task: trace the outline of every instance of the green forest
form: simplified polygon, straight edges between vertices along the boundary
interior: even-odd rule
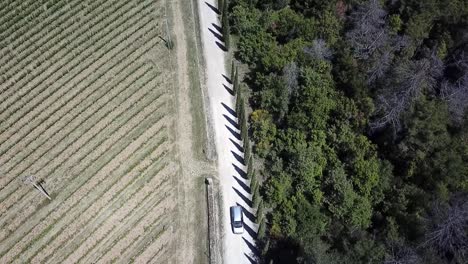
[[[387,264],[446,263],[468,263],[468,0],[369,0],[231,0],[225,9],[231,36],[231,50],[243,69],[241,90],[247,95],[249,130],[264,209],[266,221],[265,234],[258,238],[260,263],[383,263]]]

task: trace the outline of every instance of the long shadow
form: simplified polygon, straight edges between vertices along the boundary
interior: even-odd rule
[[[210,28],[208,28],[211,33],[219,40],[222,42],[224,42],[224,37],[220,34],[216,32]]]
[[[258,264],[256,260],[255,260],[245,253],[244,254],[251,264]]]
[[[236,142],[230,138],[230,140],[238,150],[239,151],[243,153],[244,153],[244,151],[243,147]]]
[[[237,129],[241,129],[240,128],[236,121],[235,121],[228,116],[224,114],[223,115],[228,122],[234,127]]]
[[[231,133],[236,139],[241,140],[241,135],[228,126],[226,124],[225,126]]]
[[[244,158],[239,155],[233,151],[231,151],[231,152],[235,158],[238,162],[245,166],[245,163]]]
[[[245,203],[250,207],[252,207],[252,202],[246,197],[238,190],[234,187],[232,187],[234,190]]]
[[[220,10],[210,4],[206,2],[205,2],[208,7],[213,10],[216,14],[220,15],[222,13],[219,11]]]
[[[228,77],[226,75],[222,74],[222,75],[229,84],[232,84],[232,80]]]
[[[235,111],[228,106],[224,103],[221,103],[226,110],[233,116],[237,118],[238,117]]]
[[[243,237],[242,238],[247,245],[251,250],[255,256],[259,256],[259,251],[256,247],[256,246],[251,243]]]
[[[224,88],[233,96],[234,96],[234,91],[230,88],[223,84]]]
[[[237,181],[237,182],[247,193],[251,194],[251,188],[245,183],[235,176],[232,177]]]
[[[257,238],[257,234],[251,227],[244,223],[244,230],[255,240]]]
[[[247,179],[247,173],[243,170],[234,164],[232,164],[234,168],[237,172],[242,178]]]
[[[217,41],[215,42],[216,44],[222,51],[227,52],[228,50],[224,45]]]
[[[212,25],[220,34],[224,34],[223,33],[222,27],[221,27],[218,25],[214,23],[212,23]]]
[[[243,212],[246,217],[251,221],[254,222],[256,221],[256,217],[251,213],[248,211],[247,211],[245,207],[238,203],[236,203],[237,205],[242,207],[243,208]]]

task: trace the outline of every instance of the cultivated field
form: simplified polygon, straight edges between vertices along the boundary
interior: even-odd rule
[[[168,50],[159,36],[165,38],[165,1],[159,0],[0,0],[0,263],[130,263],[165,263],[174,261],[174,232],[177,215],[177,197],[174,191],[180,169],[174,150],[174,72]],[[31,185],[23,182],[23,177],[33,175],[52,197],[50,201]]]

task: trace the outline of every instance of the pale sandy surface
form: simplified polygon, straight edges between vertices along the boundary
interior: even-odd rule
[[[203,52],[205,60],[205,69],[207,90],[210,104],[211,116],[215,133],[215,138],[216,150],[218,157],[218,175],[221,187],[222,198],[222,220],[223,230],[221,235],[223,240],[223,263],[231,263],[235,264],[246,263],[251,263],[246,255],[250,256],[253,253],[249,246],[255,245],[254,238],[246,231],[241,235],[232,234],[229,211],[230,206],[241,204],[248,212],[253,212],[248,203],[240,195],[244,196],[247,200],[251,200],[251,195],[242,188],[240,184],[236,181],[235,177],[245,184],[249,185],[248,181],[243,179],[235,169],[234,165],[245,171],[245,166],[234,157],[233,152],[241,156],[243,156],[230,140],[230,138],[241,145],[243,144],[229,131],[227,127],[239,133],[239,131],[226,119],[225,115],[234,120],[238,120],[222,105],[225,104],[230,108],[235,109],[234,102],[234,98],[222,85],[231,86],[222,75],[229,77],[225,70],[225,54],[221,48],[216,44],[216,40],[221,43],[210,30],[222,34],[211,24],[220,25],[217,14],[207,5],[216,6],[218,1],[212,0],[198,0],[201,36],[203,45]],[[244,221],[247,226],[255,232],[257,228],[256,224],[252,223],[247,217],[244,217]]]

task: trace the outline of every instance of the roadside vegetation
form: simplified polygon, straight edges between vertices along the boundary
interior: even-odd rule
[[[277,263],[466,263],[468,256],[468,36],[468,4],[461,0],[398,1],[238,0],[224,1],[223,16],[228,12],[229,20],[223,19],[232,34],[231,45],[234,55],[243,65],[231,68],[239,105],[247,105],[247,112],[241,111],[241,120],[249,123],[248,133],[242,123],[243,137],[247,132],[253,141],[248,168],[254,192],[261,195],[256,204],[260,213],[259,245],[262,261]],[[243,146],[250,152],[250,141]]]

